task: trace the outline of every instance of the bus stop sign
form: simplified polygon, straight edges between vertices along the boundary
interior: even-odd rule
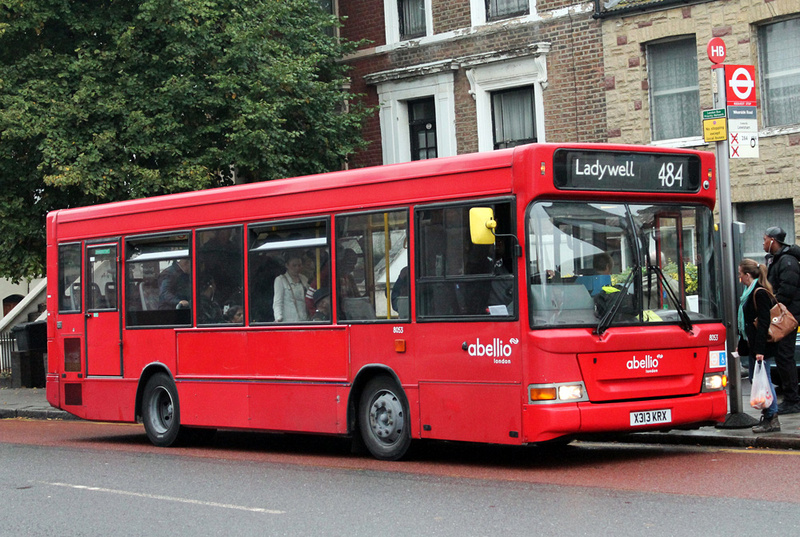
[[[726,57],[726,47],[722,38],[718,37],[714,37],[709,42],[707,46],[707,53],[709,58],[713,63],[718,64],[722,63]]]

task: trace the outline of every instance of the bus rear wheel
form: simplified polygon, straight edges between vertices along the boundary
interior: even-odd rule
[[[411,440],[407,400],[401,388],[391,379],[383,376],[374,378],[367,383],[360,399],[359,412],[359,426],[362,438],[369,452],[376,458],[382,460],[397,460],[403,457],[409,448]]]
[[[165,373],[157,373],[148,380],[144,388],[142,413],[145,430],[149,440],[158,447],[168,447],[176,443],[179,437],[180,429],[180,409],[176,385],[172,379]]]

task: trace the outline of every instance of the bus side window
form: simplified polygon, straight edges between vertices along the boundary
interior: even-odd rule
[[[516,313],[515,262],[513,255],[513,237],[506,236],[497,237],[494,244],[472,244],[469,226],[469,209],[477,205],[491,207],[498,224],[497,233],[511,235],[513,228],[512,205],[508,202],[483,202],[444,207],[427,207],[418,209],[416,215],[418,238],[416,246],[418,271],[417,276],[418,316],[422,318],[439,318],[484,316],[512,318]]]
[[[295,221],[253,225],[248,228],[249,299],[250,323],[278,322],[282,323],[331,322],[330,313],[316,315],[314,295],[319,290],[318,298],[330,290],[329,235],[329,219]]]
[[[408,264],[408,211],[403,209],[383,212],[341,216],[337,218],[337,250],[336,261],[337,275],[338,319],[342,321],[371,321],[409,319],[409,303],[410,287]]]
[[[59,312],[64,313],[71,313],[80,312],[82,307],[81,298],[81,244],[79,243],[60,245],[58,248],[58,266],[59,298],[58,302],[59,306]]]
[[[192,325],[192,268],[189,238],[189,233],[177,234],[130,238],[126,239],[125,274],[126,305],[125,310],[127,326],[181,326]]]
[[[198,302],[197,307],[197,325],[212,324],[243,324],[243,264],[244,252],[242,226],[201,230],[196,232],[197,263],[196,294]]]

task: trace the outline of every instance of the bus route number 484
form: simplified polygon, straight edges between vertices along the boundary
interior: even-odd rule
[[[670,162],[662,163],[658,176],[661,181],[661,186],[664,187],[670,188],[674,186],[677,181],[678,186],[682,186],[683,178],[683,164],[677,165],[677,170],[674,163]]]

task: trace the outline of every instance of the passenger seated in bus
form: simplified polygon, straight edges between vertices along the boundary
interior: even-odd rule
[[[176,260],[168,267],[161,272],[158,277],[159,293],[159,309],[186,309],[190,307],[191,293],[191,261],[187,258],[182,258]]]
[[[613,269],[613,260],[609,254],[603,252],[593,256],[593,268],[594,274],[590,275],[584,275],[576,277],[576,283],[584,285],[589,292],[591,296],[595,296],[602,292],[604,286],[610,286],[612,282],[610,276]]]
[[[283,260],[272,252],[260,252],[251,262],[254,269],[250,277],[250,318],[255,322],[274,322],[273,308],[274,296],[274,280],[285,271]]]
[[[353,273],[358,261],[358,257],[355,251],[350,248],[345,248],[340,257],[338,269],[338,283],[337,287],[340,298],[353,298],[361,296],[354,278]]]
[[[232,305],[224,312],[224,316],[225,322],[232,324],[242,325],[244,320],[243,315],[244,311],[242,305]]]
[[[198,324],[216,324],[224,322],[222,307],[216,302],[215,297],[217,287],[214,277],[208,276],[201,280],[202,284],[199,290],[198,302],[199,300],[198,311]]]
[[[511,273],[506,266],[505,255],[505,241],[497,241],[491,270],[494,277],[491,282],[491,287],[489,292],[487,312],[491,315],[511,315],[514,311],[514,281]]]
[[[407,266],[402,268],[395,282],[392,286],[390,300],[391,300],[392,308],[400,314],[401,318],[408,316],[408,301],[410,285],[409,276],[409,270]],[[405,308],[405,314],[400,310]]]
[[[317,253],[313,250],[308,250],[303,255],[303,266],[302,273],[307,276],[309,283],[305,298],[307,310],[310,318],[314,315],[315,311],[314,294],[317,290],[326,287],[330,288],[330,269],[329,256],[327,250],[321,250],[319,253],[319,268],[317,271]]]
[[[332,313],[331,290],[329,287],[323,287],[316,291],[313,296],[314,301],[315,311],[311,319],[313,321],[330,321],[332,318]]]
[[[273,311],[276,322],[296,322],[309,320],[305,303],[305,296],[308,286],[308,282],[305,276],[300,272],[302,267],[302,259],[299,253],[288,253],[285,264],[286,272],[277,277],[274,282],[274,288]]]

